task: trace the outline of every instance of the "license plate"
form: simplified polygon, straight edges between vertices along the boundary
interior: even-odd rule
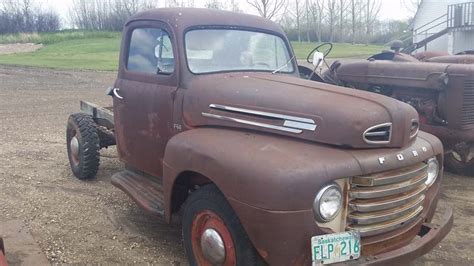
[[[311,239],[312,256],[313,260],[313,265],[322,264],[327,264],[357,259],[360,257],[360,234],[357,232],[352,231],[340,233],[330,234],[317,236],[313,236]]]

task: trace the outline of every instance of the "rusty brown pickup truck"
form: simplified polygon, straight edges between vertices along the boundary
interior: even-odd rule
[[[178,8],[152,10],[135,15],[125,24],[117,81],[107,92],[113,97],[113,108],[103,108],[87,102],[80,103],[82,112],[70,115],[67,128],[67,146],[72,172],[80,179],[94,178],[99,165],[101,148],[117,144],[119,156],[127,169],[112,176],[112,183],[126,193],[140,206],[152,215],[170,222],[173,214],[180,213],[184,246],[190,265],[255,265],[263,262],[272,265],[309,265],[313,262],[325,264],[336,262],[360,264],[399,263],[412,260],[431,250],[445,237],[452,227],[452,210],[448,208],[436,224],[430,222],[436,212],[443,172],[443,150],[441,142],[434,136],[418,130],[418,113],[409,105],[385,96],[301,79],[291,45],[281,28],[273,22],[255,16],[215,10]]]

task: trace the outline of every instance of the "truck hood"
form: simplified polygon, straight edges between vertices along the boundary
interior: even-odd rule
[[[296,77],[284,75],[273,75],[269,73],[227,73],[196,76],[186,86],[183,105],[184,121],[185,125],[190,128],[206,126],[221,127],[228,127],[282,135],[315,142],[354,148],[401,147],[405,146],[415,137],[418,130],[418,115],[414,108],[406,104],[381,95],[301,79]]]

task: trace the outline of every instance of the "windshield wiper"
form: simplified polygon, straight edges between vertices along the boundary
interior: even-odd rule
[[[295,55],[292,55],[294,56],[290,58],[289,61],[288,61],[283,65],[277,69],[272,72],[272,74],[274,74],[281,71],[283,69],[290,63],[291,63],[292,60],[295,59]]]

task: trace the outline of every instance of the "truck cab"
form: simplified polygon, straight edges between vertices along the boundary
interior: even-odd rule
[[[419,123],[417,111],[409,105],[384,96],[301,79],[292,47],[281,28],[271,21],[255,16],[208,9],[170,8],[146,11],[133,16],[125,25],[117,81],[107,92],[113,97],[113,111],[87,103],[82,103],[81,113],[71,115],[68,122],[67,139],[71,168],[77,177],[83,179],[94,178],[99,164],[98,149],[117,143],[119,156],[127,169],[112,176],[112,183],[126,193],[140,206],[151,214],[170,222],[173,214],[180,213],[185,251],[191,265],[256,265],[263,262],[272,265],[309,265],[313,263],[398,263],[411,260],[429,251],[448,233],[452,225],[452,212],[449,208],[437,226],[429,223],[436,211],[443,172],[443,147],[436,137],[418,130]]]

